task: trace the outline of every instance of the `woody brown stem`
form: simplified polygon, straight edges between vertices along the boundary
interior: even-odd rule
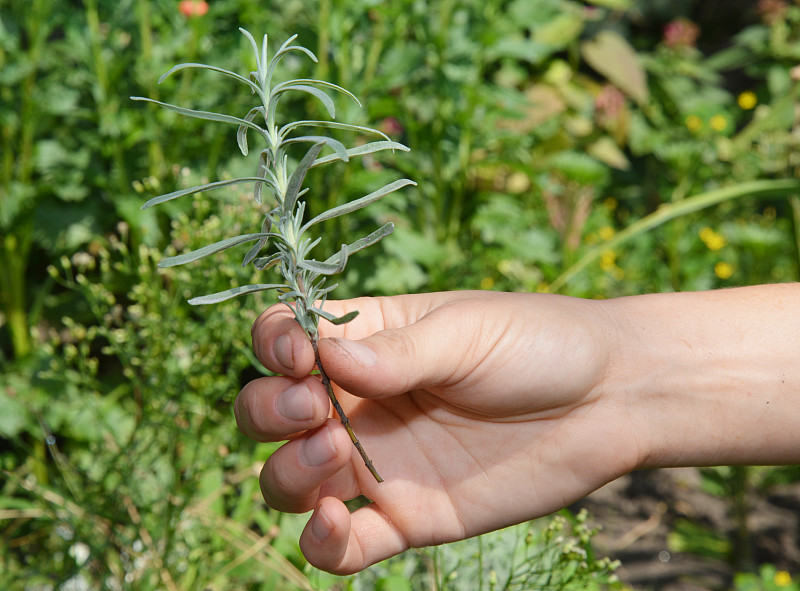
[[[336,397],[334,393],[331,381],[325,371],[319,355],[317,338],[315,336],[311,341],[315,356],[315,362],[320,374],[321,380],[326,389],[331,402],[337,413],[342,424],[346,430],[353,444],[359,453],[366,466],[377,482],[383,482],[383,479],[373,465],[372,461],[366,453],[363,447],[355,434],[348,418]]]

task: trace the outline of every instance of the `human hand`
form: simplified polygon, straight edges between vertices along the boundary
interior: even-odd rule
[[[351,323],[338,327],[323,322],[319,348],[322,361],[355,430],[386,482],[375,483],[339,422],[331,417],[329,399],[318,377],[309,375],[315,364],[310,343],[285,306],[272,306],[253,326],[254,351],[266,367],[284,376],[260,378],[244,387],[234,406],[241,431],[259,441],[291,440],[273,454],[262,469],[261,488],[269,506],[285,512],[304,512],[317,508],[299,540],[305,556],[315,566],[339,574],[351,573],[407,549],[461,539],[553,512],[635,467],[640,458],[633,423],[627,420],[624,404],[605,395],[603,386],[615,333],[601,302],[559,296],[481,292],[456,292],[327,302],[326,310],[338,316],[357,308],[361,314]],[[350,514],[342,502],[363,494],[373,502]]]

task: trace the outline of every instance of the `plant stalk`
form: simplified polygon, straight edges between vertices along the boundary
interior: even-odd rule
[[[332,384],[330,379],[325,371],[319,355],[318,346],[318,340],[315,335],[311,341],[315,356],[315,360],[323,384],[343,426],[344,426],[353,444],[358,451],[365,465],[378,483],[383,482],[383,479],[373,465],[372,461],[366,453],[363,447],[355,434],[349,420],[334,393]]]

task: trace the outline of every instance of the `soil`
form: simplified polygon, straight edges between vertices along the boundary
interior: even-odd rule
[[[622,564],[617,572],[621,580],[636,590],[669,591],[685,591],[731,589],[734,573],[755,569],[753,565],[769,563],[794,575],[800,572],[800,483],[778,486],[762,497],[750,495],[747,525],[746,544],[738,544],[736,555],[750,558],[732,558],[713,551],[710,541],[708,551],[676,552],[674,543],[667,543],[677,524],[689,522],[703,526],[724,542],[728,540],[736,547],[736,523],[731,514],[731,502],[700,490],[700,472],[692,467],[636,472],[610,483],[574,506],[575,510],[585,506],[601,529],[593,540],[597,554],[619,559]]]

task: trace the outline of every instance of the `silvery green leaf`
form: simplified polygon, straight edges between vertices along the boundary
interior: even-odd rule
[[[282,253],[278,252],[273,254],[266,257],[259,257],[253,261],[254,267],[258,270],[264,270],[269,268],[279,263],[282,257]]]
[[[354,148],[350,148],[346,150],[348,157],[359,156],[386,150],[394,150],[409,151],[410,149],[404,145],[393,141],[375,141]],[[318,158],[312,165],[312,168],[317,166],[336,161],[342,160],[337,153]]]
[[[292,85],[277,87],[271,92],[269,102],[271,113],[274,107],[277,102],[280,95],[284,92],[294,90],[308,93],[319,99],[323,104],[331,117],[335,119],[335,106],[332,99],[325,92],[311,86],[305,85]]]
[[[132,100],[150,102],[187,116],[200,119],[227,123],[237,125],[243,125],[257,131],[269,144],[269,137],[266,131],[257,125],[253,123],[237,117],[213,112],[202,111],[190,109],[144,97],[131,97]]]
[[[270,62],[267,70],[265,79],[268,84],[271,81],[275,68],[282,58],[288,53],[292,51],[300,51],[306,54],[313,62],[317,63],[318,60],[314,53],[302,46],[291,46],[290,43],[296,39],[297,35],[295,34],[290,37],[278,50]]]
[[[349,158],[345,146],[337,140],[326,136],[299,136],[284,140],[283,144],[306,142],[313,142],[327,145],[335,151],[338,159],[346,162]]]
[[[249,86],[253,92],[263,96],[261,90],[257,85],[247,78],[239,74],[222,68],[200,63],[182,63],[172,67],[159,78],[158,83],[161,84],[172,74],[182,69],[191,68],[205,69],[217,72],[233,78]]]
[[[188,301],[191,305],[210,304],[221,302],[240,295],[274,289],[279,289],[287,286],[283,284],[249,284],[251,285],[240,286],[216,293],[193,298]]]
[[[260,58],[259,50],[256,42],[252,35],[245,29],[239,26],[239,31],[247,38],[251,45],[256,62],[257,68],[257,73],[260,80],[264,71],[265,65]]]
[[[356,125],[337,122],[320,120],[301,120],[284,125],[279,132],[279,137],[284,137],[290,132],[300,127],[319,127],[352,131],[356,131],[364,133],[379,135],[388,141],[391,141],[389,137],[381,131],[371,128]]]
[[[394,224],[389,222],[367,236],[346,246],[348,256],[376,243],[386,236],[392,233],[394,229]],[[334,263],[339,261],[340,254],[336,254],[326,260],[325,263]]]
[[[290,211],[292,210],[307,172],[322,148],[323,143],[316,143],[309,149],[292,174],[288,183],[283,205],[285,211]]]
[[[254,181],[274,185],[271,180],[266,179],[259,177],[244,177],[240,178],[213,182],[176,191],[158,196],[151,199],[141,206],[141,209],[146,209],[155,205],[163,203],[183,196],[215,189],[223,186],[245,182],[252,182]]]
[[[268,242],[269,238],[268,236],[258,240],[258,242],[246,253],[241,266],[244,267],[251,262],[255,258]],[[262,224],[261,233],[267,233],[272,223],[269,217],[266,216]]]
[[[336,317],[328,312],[312,306],[309,311],[321,317],[335,325],[340,325],[351,321],[357,317],[359,312],[356,310],[350,312],[340,317]]]
[[[307,85],[320,86],[343,94],[352,100],[360,107],[362,106],[360,102],[356,96],[346,89],[340,86],[323,80],[311,79],[293,79],[281,83],[275,86],[273,92],[279,91],[282,87],[292,85]]]
[[[300,268],[322,275],[331,275],[341,273],[343,269],[339,264],[331,264],[310,259],[310,260],[299,261],[297,264]]]
[[[244,156],[247,156],[248,152],[247,133],[247,128],[241,124],[237,130],[237,142],[241,151]],[[250,110],[244,118],[244,120],[252,123],[253,120],[257,114],[266,112],[265,111],[264,107],[255,107]]]
[[[410,185],[416,185],[416,183],[408,179],[402,179],[386,185],[380,189],[361,198],[323,212],[308,222],[301,228],[300,233],[304,233],[308,228],[320,222],[347,214],[362,208],[378,200],[388,194],[403,187]]]
[[[232,237],[190,252],[161,260],[158,264],[159,267],[170,267],[188,263],[243,243],[276,235],[274,233],[263,233],[263,232]]]

